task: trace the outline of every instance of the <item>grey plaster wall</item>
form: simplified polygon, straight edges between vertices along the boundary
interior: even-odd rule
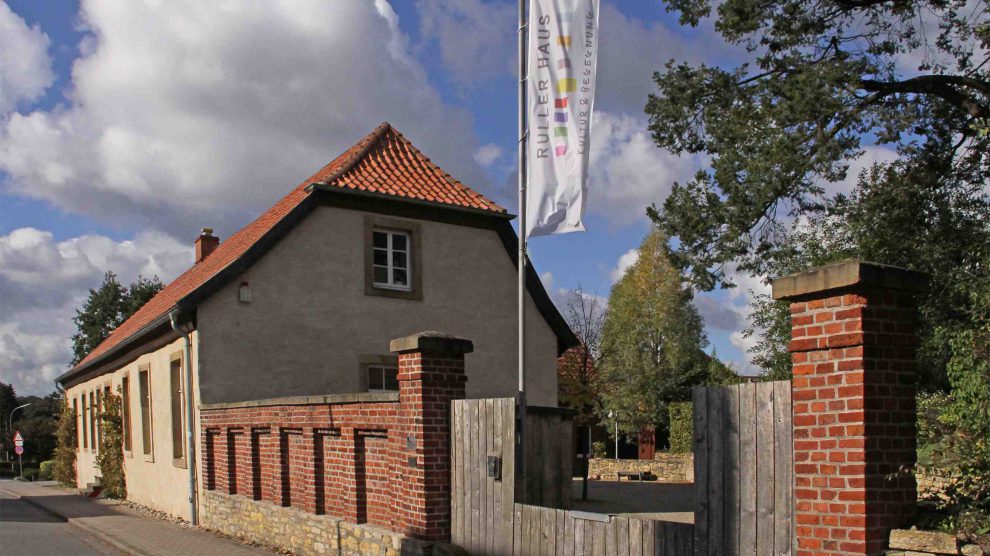
[[[438,330],[473,340],[476,352],[466,356],[468,397],[502,397],[515,395],[517,380],[516,269],[494,231],[434,222],[410,220],[419,225],[422,300],[370,296],[365,293],[364,220],[366,213],[320,205],[252,267],[203,303],[198,310],[201,402],[217,403],[283,396],[331,394],[364,391],[360,362],[370,355],[387,355],[389,340],[424,330]],[[556,406],[556,337],[528,298],[527,389],[529,404]],[[242,282],[250,283],[252,302],[238,302],[238,288]]]

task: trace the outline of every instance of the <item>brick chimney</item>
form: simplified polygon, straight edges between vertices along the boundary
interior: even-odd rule
[[[195,262],[198,263],[204,260],[217,249],[220,243],[219,238],[213,235],[213,228],[203,228],[200,235],[195,241]]]

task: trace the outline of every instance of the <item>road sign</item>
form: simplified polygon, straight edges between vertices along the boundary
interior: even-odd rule
[[[21,455],[24,453],[24,449],[22,445],[19,445],[15,446],[15,453],[20,456]]]
[[[24,442],[24,440],[20,432],[16,431],[14,436],[13,439],[15,446],[23,446]]]

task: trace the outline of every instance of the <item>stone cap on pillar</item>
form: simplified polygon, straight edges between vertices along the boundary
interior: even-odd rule
[[[445,333],[434,331],[424,331],[404,337],[391,340],[390,345],[390,351],[400,353],[412,352],[417,351],[421,352],[440,353],[452,355],[461,355],[473,352],[473,341],[456,337]]]
[[[777,300],[794,300],[813,295],[819,295],[824,292],[854,287],[867,287],[912,292],[924,291],[928,285],[929,276],[925,273],[894,266],[850,259],[806,271],[781,277],[772,281],[772,297]]]

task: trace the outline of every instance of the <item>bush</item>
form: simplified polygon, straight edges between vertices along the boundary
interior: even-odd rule
[[[48,460],[40,463],[39,476],[39,480],[52,480],[53,476],[53,469],[55,462],[54,460]]]
[[[102,411],[100,415],[100,424],[101,436],[97,464],[101,472],[103,492],[107,497],[122,499],[126,499],[126,483],[124,471],[123,438],[123,430],[121,406],[121,396],[110,393],[105,393],[102,400]]]
[[[607,454],[605,443],[601,441],[596,441],[592,443],[592,454],[594,458],[606,458]]]
[[[675,453],[688,453],[693,452],[693,404],[690,402],[679,402],[669,404],[670,440],[670,452]]]
[[[28,479],[26,480],[34,481],[38,480],[39,476],[39,469],[35,468],[28,468],[23,470],[23,478]]]
[[[66,487],[76,488],[76,451],[77,435],[76,416],[67,401],[63,405],[62,410],[59,415],[56,431],[56,445],[51,473],[53,478]]]

